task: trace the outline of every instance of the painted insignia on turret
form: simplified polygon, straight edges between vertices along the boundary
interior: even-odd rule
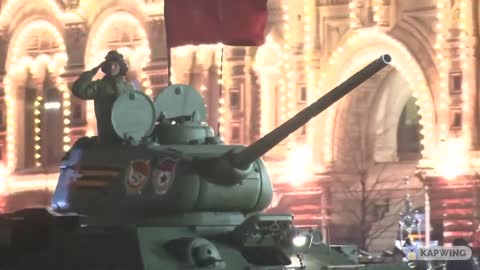
[[[130,164],[129,168],[127,172],[126,183],[126,190],[127,194],[132,195],[137,194],[141,194],[142,190],[150,175],[151,171],[151,166],[149,160],[132,160]]]
[[[167,158],[159,161],[153,169],[152,176],[153,187],[156,194],[161,195],[166,194],[172,183],[175,177],[175,172],[177,161],[171,158]]]

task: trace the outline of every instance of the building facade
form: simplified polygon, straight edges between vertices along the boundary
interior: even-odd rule
[[[370,244],[386,248],[395,236],[398,213],[402,211],[405,188],[401,179],[414,176],[416,169],[429,178],[450,179],[473,176],[480,165],[479,76],[478,43],[480,9],[476,0],[430,0],[422,1],[378,0],[269,0],[269,19],[266,43],[259,47],[228,47],[221,44],[172,48],[172,82],[192,85],[201,92],[207,104],[208,122],[228,144],[250,144],[307,106],[371,61],[386,53],[393,57],[392,64],[287,139],[264,157],[271,173],[275,191],[274,199],[269,211],[292,211],[298,225],[319,226],[334,237],[348,234],[352,222],[363,228]],[[56,183],[58,162],[76,139],[96,134],[93,103],[77,100],[68,89],[80,73],[101,63],[108,50],[117,49],[127,57],[130,67],[127,79],[153,98],[168,82],[163,7],[162,0],[37,0],[1,0],[0,17],[0,189],[7,195],[26,190],[53,189]],[[414,180],[409,188],[419,206],[423,206],[423,181]],[[480,221],[468,215],[471,227],[476,227]],[[360,213],[354,222],[348,219]],[[361,208],[342,209],[350,205]]]

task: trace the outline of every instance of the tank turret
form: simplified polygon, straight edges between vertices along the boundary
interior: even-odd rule
[[[111,113],[111,126],[119,140],[103,141],[95,137],[79,139],[65,156],[60,167],[60,177],[53,196],[51,209],[30,209],[0,216],[0,269],[39,269],[129,269],[142,270],[165,269],[222,269],[233,270],[256,269],[270,270],[291,269],[335,269],[336,265],[345,269],[360,269],[356,261],[340,254],[321,242],[321,234],[315,229],[298,229],[293,226],[293,215],[287,214],[260,214],[272,201],[272,185],[261,157],[280,142],[388,64],[391,56],[383,55],[286,122],[249,146],[223,144],[206,123],[205,105],[199,93],[187,85],[172,85],[162,90],[155,100],[140,92],[128,91],[115,99]],[[292,241],[299,236],[301,241]]]
[[[214,213],[217,218],[226,213],[230,216],[261,211],[270,204],[272,196],[272,186],[264,165],[260,157],[291,134],[388,64],[390,60],[389,55],[383,55],[290,119],[248,147],[240,145],[225,145],[213,135],[213,131],[205,122],[205,105],[199,93],[188,85],[172,85],[163,90],[153,102],[146,95],[136,92],[124,94],[115,101],[112,111],[112,121],[113,127],[118,136],[125,139],[118,145],[104,145],[91,139],[81,140],[75,144],[62,163],[60,179],[53,197],[52,207],[57,211],[78,213],[103,222],[140,222],[146,219],[159,218],[163,220],[183,218],[187,215],[201,216]],[[190,218],[189,222],[197,222],[195,218]]]

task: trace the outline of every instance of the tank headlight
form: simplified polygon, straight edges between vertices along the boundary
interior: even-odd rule
[[[308,237],[303,235],[298,235],[293,238],[293,245],[297,247],[301,247],[305,245],[307,243]]]
[[[310,248],[312,244],[315,245],[320,245],[322,240],[322,236],[320,231],[318,229],[310,228],[296,228],[294,234],[293,234],[291,239],[293,246],[299,248],[303,247],[307,247]]]

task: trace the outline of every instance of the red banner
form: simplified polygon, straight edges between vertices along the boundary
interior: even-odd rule
[[[267,0],[165,0],[165,12],[167,44],[169,48],[186,45],[193,45],[222,43],[226,45],[239,46],[257,46],[263,44],[265,39],[264,34],[267,22]]]

